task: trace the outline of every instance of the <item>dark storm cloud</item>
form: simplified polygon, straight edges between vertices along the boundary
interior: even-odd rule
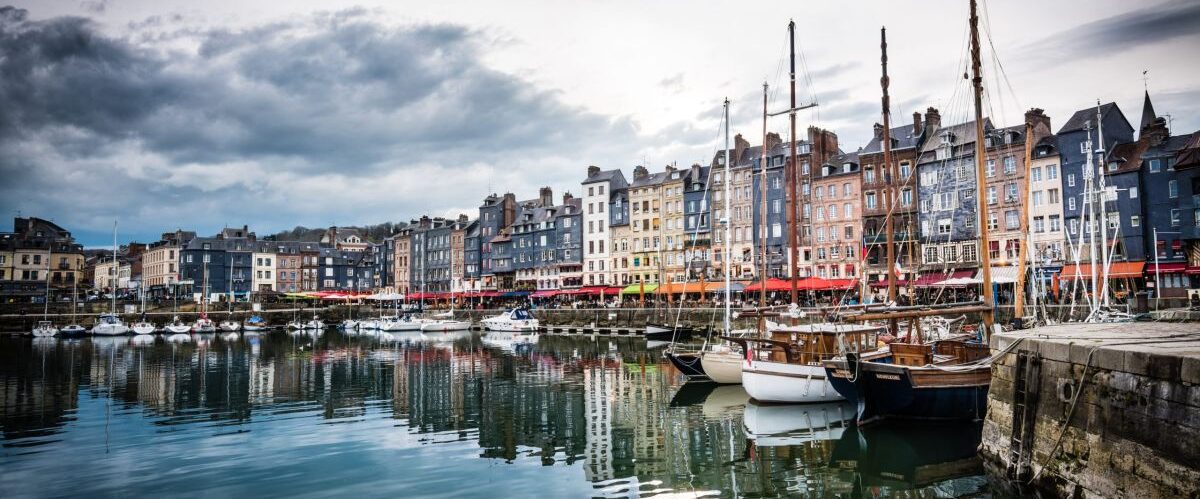
[[[124,35],[109,34],[84,17],[32,19],[26,10],[0,7],[0,178],[0,211],[37,213],[81,230],[103,227],[119,216],[124,226],[142,227],[149,235],[176,225],[203,230],[216,221],[247,221],[264,229],[295,225],[397,220],[428,212],[473,205],[492,187],[520,189],[539,183],[561,186],[575,184],[583,165],[623,162],[646,149],[631,118],[599,115],[566,103],[557,92],[536,87],[520,76],[489,69],[482,61],[489,34],[449,24],[389,26],[364,8],[319,14],[237,30],[184,26],[177,17],[160,17],[128,25]],[[427,182],[432,178],[455,179],[450,182]]]
[[[1077,60],[1092,57],[1109,57],[1115,52],[1152,44],[1184,36],[1197,36],[1200,23],[1200,2],[1188,0],[1176,0],[1165,4],[1147,5],[1140,9],[1091,22],[1054,34],[1030,44],[1022,49],[1022,58],[1031,58],[1041,61],[1061,61],[1065,59]]]

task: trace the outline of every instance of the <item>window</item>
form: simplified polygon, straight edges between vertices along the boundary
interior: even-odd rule
[[[1041,233],[1045,232],[1045,217],[1041,216],[1033,217],[1033,229],[1035,233]]]
[[[987,204],[997,204],[997,194],[995,186],[987,186]]]
[[[1077,234],[1079,225],[1079,219],[1073,218],[1069,220],[1068,229],[1069,227],[1069,233],[1073,234]]]
[[[952,223],[951,219],[942,219],[938,221],[938,235],[948,235],[951,233]]]
[[[906,207],[912,206],[912,198],[913,198],[911,189],[903,189],[901,192],[901,204]]]
[[[1004,173],[1010,175],[1015,173],[1016,169],[1016,162],[1014,156],[1007,156],[1003,159],[1004,165]]]
[[[964,262],[974,262],[977,258],[977,248],[975,243],[964,243],[962,249],[962,258]]]
[[[994,230],[998,228],[998,219],[997,215],[993,212],[988,211],[987,220],[987,226],[989,230]]]
[[[995,160],[991,159],[987,159],[985,165],[985,174],[987,177],[991,177],[995,176]]]
[[[1048,165],[1045,167],[1046,171],[1046,180],[1054,180],[1058,178],[1058,165]]]
[[[1072,173],[1067,175],[1067,183],[1069,187],[1073,187],[1076,185],[1075,180],[1075,175]]]
[[[1049,204],[1060,204],[1059,190],[1060,189],[1054,188],[1047,190]]]
[[[1043,191],[1034,191],[1031,195],[1031,202],[1033,206],[1041,206],[1043,203]]]
[[[1050,225],[1049,232],[1059,232],[1061,229],[1061,217],[1058,215],[1050,215],[1049,219]],[[1138,217],[1132,217],[1135,219]]]
[[[1180,226],[1181,222],[1181,215],[1179,209],[1171,209],[1171,226],[1176,227]]]
[[[930,264],[937,263],[938,257],[938,252],[936,247],[930,246],[926,246],[924,249],[924,263]]]
[[[1082,154],[1086,154],[1089,152],[1088,149],[1087,142],[1081,142],[1080,145],[1080,153]]]
[[[900,175],[902,179],[908,179],[911,175],[911,167],[910,163],[906,162],[900,162]]]
[[[877,206],[876,195],[873,191],[865,194],[865,205],[866,209],[874,210]]]
[[[1006,186],[1006,201],[1017,201],[1017,183],[1007,183]]]
[[[1168,186],[1169,198],[1173,199],[1178,197],[1178,184],[1176,180],[1171,180],[1168,182]]]
[[[1075,210],[1076,208],[1075,198],[1071,197],[1072,198],[1068,198],[1068,209],[1071,210]]]
[[[874,183],[875,177],[874,168],[868,166],[864,171],[864,183]]]
[[[1030,175],[1031,181],[1038,182],[1042,181],[1042,167],[1035,167],[1030,169]]]
[[[1156,173],[1161,171],[1161,162],[1158,158],[1149,160],[1149,173]]]
[[[1017,210],[1010,210],[1005,212],[1006,218],[1006,229],[1015,229],[1019,228],[1019,218]]]
[[[948,245],[943,247],[943,258],[945,262],[953,262],[957,261],[957,247],[954,245]]]

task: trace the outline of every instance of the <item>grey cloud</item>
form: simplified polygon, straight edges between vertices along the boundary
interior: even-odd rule
[[[1094,57],[1111,57],[1115,52],[1186,36],[1198,36],[1196,27],[1200,25],[1200,2],[1185,0],[1175,0],[1165,4],[1149,5],[1133,11],[1105,18],[1066,30],[1036,41],[1020,49],[1018,58],[1041,62]]]

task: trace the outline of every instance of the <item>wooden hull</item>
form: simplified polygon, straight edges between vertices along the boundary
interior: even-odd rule
[[[978,421],[986,415],[987,393],[990,385],[991,367],[985,364],[968,368],[958,367],[947,368],[902,366],[886,362],[858,362],[858,376],[852,380],[854,400],[858,409],[858,420],[860,425],[889,418],[931,420]],[[836,372],[831,378],[836,387],[844,387],[843,383],[850,382],[850,378],[839,377]],[[854,362],[847,366],[847,372],[855,372]]]

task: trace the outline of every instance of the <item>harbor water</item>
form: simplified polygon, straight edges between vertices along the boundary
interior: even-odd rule
[[[405,497],[989,497],[978,452],[980,426],[936,427],[881,425],[856,428],[849,405],[755,405],[738,385],[685,384],[654,349],[638,338],[530,337],[474,333],[349,334],[333,331],[318,335],[278,332],[257,334],[149,336],[73,339],[0,336],[0,480],[5,498],[130,496],[227,497]]]

